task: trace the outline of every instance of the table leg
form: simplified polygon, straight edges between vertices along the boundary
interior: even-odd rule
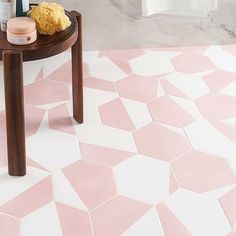
[[[79,123],[83,123],[83,68],[82,47],[82,19],[81,14],[75,11],[71,11],[76,17],[78,24],[78,36],[77,40],[73,46],[72,47],[72,80],[73,100],[73,116],[75,120]]]
[[[7,128],[7,136],[8,158],[8,169],[9,175],[14,176],[24,176],[26,173],[26,165],[25,142],[25,130],[24,107],[23,82],[23,68],[22,53],[15,51],[3,51],[3,63],[5,91],[6,122]]]

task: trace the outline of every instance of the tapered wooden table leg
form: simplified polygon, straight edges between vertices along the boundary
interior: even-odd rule
[[[82,48],[82,19],[81,14],[75,11],[71,11],[76,17],[78,24],[78,37],[76,42],[72,47],[72,79],[73,99],[73,116],[75,120],[79,123],[83,123],[83,69]]]
[[[24,107],[23,82],[23,70],[22,53],[15,51],[4,51],[3,54],[4,78],[5,88],[5,98],[6,114],[7,136],[8,157],[8,161],[9,175],[16,176],[24,176],[26,173],[26,165],[25,142],[25,130]]]

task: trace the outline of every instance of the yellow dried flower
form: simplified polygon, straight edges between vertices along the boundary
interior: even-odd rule
[[[43,2],[33,7],[29,14],[33,20],[35,20],[38,32],[41,34],[47,34],[51,35],[57,32],[63,31],[64,30],[71,25],[70,19],[69,18],[65,13],[65,12],[64,8],[60,5],[56,3],[49,3]]]

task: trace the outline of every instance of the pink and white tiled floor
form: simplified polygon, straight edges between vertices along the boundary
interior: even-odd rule
[[[3,96],[3,83],[1,78],[0,150],[0,236],[172,236],[236,236],[236,230],[236,46],[212,46],[204,47],[117,51],[85,52],[84,59],[85,122],[81,125],[76,124],[71,117],[71,76],[69,51],[50,59],[25,64],[25,100],[28,166],[28,175],[22,178],[8,177],[6,165],[6,138]]]

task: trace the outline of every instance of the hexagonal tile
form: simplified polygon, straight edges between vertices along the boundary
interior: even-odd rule
[[[86,206],[90,209],[92,209],[98,206],[116,194],[116,189],[111,169],[106,167],[90,163],[91,162],[83,161],[81,160],[63,169],[63,173],[67,178]]]
[[[113,81],[117,81],[125,78],[127,75],[120,67],[115,64],[107,57],[102,57],[93,60],[88,64],[90,73],[92,77],[100,78],[104,80]]]
[[[153,76],[165,74],[175,72],[175,69],[171,62],[171,58],[173,58],[176,54],[176,53],[156,52],[150,52],[135,58],[129,61],[133,71],[135,74],[143,76]]]
[[[201,97],[195,101],[196,104],[199,110],[204,117],[208,119],[217,120],[222,120],[236,117],[236,98],[230,96],[219,94],[214,93],[210,93],[206,95]]]
[[[158,86],[157,80],[151,77],[144,77],[136,75],[131,75],[133,76],[128,77],[125,79],[121,80],[116,83],[116,86],[121,97],[123,97],[131,99],[142,102],[147,102],[156,98],[157,96],[157,84]]]
[[[148,104],[149,109],[151,113],[153,120],[170,125],[179,127],[183,127],[189,124],[194,121],[193,117],[177,104],[174,100],[167,96],[163,96]]]
[[[80,159],[79,145],[77,137],[73,135],[71,135],[50,129],[45,128],[42,126],[40,130],[34,135],[27,139],[27,153],[30,158],[42,166],[49,170],[59,170],[63,168]]]
[[[236,177],[233,173],[225,159],[198,152],[192,151],[183,156],[172,163],[175,174],[181,186],[186,189],[200,193],[209,191],[229,185],[236,183]]]
[[[212,70],[216,69],[214,65],[208,57],[201,55],[186,53],[181,55],[180,55],[173,58],[172,61],[173,64],[176,70],[176,71],[186,73],[194,73]]]
[[[170,165],[165,162],[139,155],[135,155],[137,156],[132,157],[118,165],[113,168],[114,177],[116,182],[117,189],[119,194],[123,195],[136,200],[150,204],[157,204],[169,195],[169,177]],[[146,174],[140,174],[140,172],[144,173]]]
[[[25,87],[25,103],[30,105],[37,106],[44,105],[50,103],[54,103],[64,101],[69,99],[69,94],[67,86],[63,84],[49,80],[40,80],[36,82]]]
[[[204,79],[208,86],[211,90],[212,91],[216,92],[221,90],[225,87],[231,83],[236,80],[236,73],[233,73],[225,71],[219,70],[217,70],[213,72],[205,76],[204,75]]]
[[[149,210],[151,206],[145,204],[131,199],[119,196],[107,202],[103,205],[94,210],[91,214],[93,225],[95,235],[99,236],[110,235],[115,236],[119,236],[123,233],[136,221],[142,216]]]
[[[102,121],[103,124],[106,125],[121,129],[129,131],[131,131],[135,129],[134,125],[131,119],[130,118],[128,113],[125,108],[120,99],[116,99],[99,107],[99,110]]]
[[[139,153],[142,154],[166,161],[171,161],[188,151],[192,149],[187,139],[183,136],[165,127],[155,123],[152,123],[134,132],[133,135],[137,148]]]

